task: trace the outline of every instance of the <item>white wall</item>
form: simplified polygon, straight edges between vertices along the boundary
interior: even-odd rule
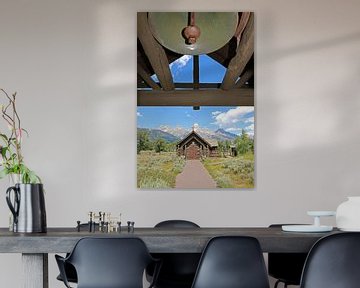
[[[48,226],[73,226],[78,219],[85,220],[88,210],[103,210],[123,213],[124,220],[134,220],[137,226],[151,226],[165,218],[185,218],[196,221],[202,226],[265,226],[277,222],[310,222],[306,210],[333,210],[349,195],[359,195],[360,155],[360,94],[360,19],[358,15],[360,2],[355,0],[319,0],[293,1],[281,0],[207,1],[205,6],[202,1],[60,0],[0,0],[0,86],[11,92],[18,91],[18,103],[24,127],[31,133],[24,143],[24,152],[27,162],[42,178],[46,188]],[[192,10],[231,11],[251,10],[256,12],[256,189],[248,191],[137,191],[136,183],[136,11],[142,11]],[[4,287],[20,287],[20,256],[2,254],[0,258],[0,277]],[[0,226],[7,226],[8,212],[3,195],[0,205]],[[52,255],[50,259],[50,287],[62,287],[54,278],[57,273]],[[8,183],[3,179],[0,188],[4,193]]]

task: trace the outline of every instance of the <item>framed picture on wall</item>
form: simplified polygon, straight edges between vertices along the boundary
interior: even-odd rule
[[[138,12],[137,17],[137,187],[141,189],[214,189],[229,188],[238,189],[255,187],[255,155],[254,64],[254,12]]]

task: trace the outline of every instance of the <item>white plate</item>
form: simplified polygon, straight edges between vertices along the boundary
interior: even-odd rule
[[[282,230],[288,232],[327,232],[332,231],[333,227],[331,226],[326,226],[322,225],[318,226],[312,225],[282,225]]]
[[[324,216],[335,216],[336,214],[336,212],[334,211],[309,211],[306,213],[310,216],[319,216],[317,217]]]

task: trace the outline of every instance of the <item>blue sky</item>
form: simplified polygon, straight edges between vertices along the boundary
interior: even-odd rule
[[[230,107],[202,106],[199,110],[195,110],[191,107],[143,107],[139,106],[137,109],[137,126],[143,128],[158,128],[162,126],[181,127],[189,130],[195,123],[203,128],[214,130],[221,128],[229,132],[240,135],[243,128],[250,135],[254,135],[254,107]],[[221,65],[206,55],[200,55],[199,59],[200,65],[200,82],[211,83],[209,82],[217,83],[222,82],[225,72],[225,68]],[[192,68],[193,64],[192,57],[186,55],[170,64],[170,68],[175,82],[192,82]],[[156,76],[152,78],[157,81]]]

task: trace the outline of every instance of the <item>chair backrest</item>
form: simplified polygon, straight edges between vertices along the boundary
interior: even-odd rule
[[[158,276],[157,283],[156,287],[190,287],[193,281],[194,276],[200,259],[201,253],[158,253],[155,257],[162,260],[162,267]],[[186,220],[166,220],[156,224],[154,228],[168,228],[172,229],[181,228],[200,228],[200,226],[193,222]],[[148,271],[150,275],[153,272]]]
[[[200,226],[193,222],[186,220],[166,220],[156,224],[154,227],[157,228],[200,228]]]
[[[67,260],[70,263],[75,267],[78,278],[78,288],[86,287],[87,288],[93,287],[110,288],[143,288],[143,274],[145,269],[153,260],[149,253],[145,244],[141,239],[135,238],[82,238],[77,243]]]
[[[360,287],[360,232],[348,232],[329,235],[322,238],[316,242],[310,251],[306,261],[301,281],[301,288],[356,288]]]
[[[219,236],[211,239],[204,250],[195,277],[192,288],[268,288],[269,284],[265,264],[260,245],[256,238],[244,236]]]
[[[301,276],[304,265],[307,255],[307,253],[268,253],[268,274],[273,277],[282,281],[289,285],[299,285],[300,283]],[[282,225],[295,225],[293,224],[270,224],[269,228],[281,228]]]

